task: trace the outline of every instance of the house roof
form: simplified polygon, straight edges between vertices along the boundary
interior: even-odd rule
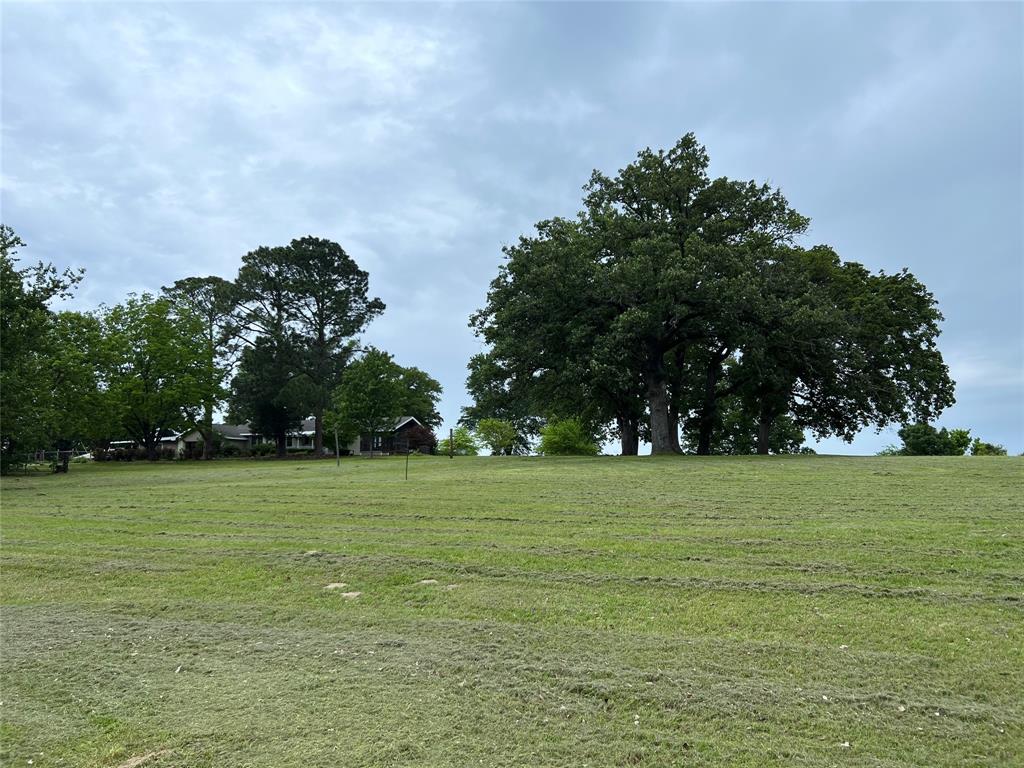
[[[214,424],[213,427],[223,438],[240,440],[245,438],[253,433],[249,424],[242,424],[238,425],[228,424]]]

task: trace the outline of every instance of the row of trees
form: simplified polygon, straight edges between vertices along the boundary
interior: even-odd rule
[[[549,219],[504,251],[506,259],[489,288],[486,305],[471,317],[471,326],[489,347],[470,361],[467,387],[475,403],[463,410],[462,423],[470,427],[489,417],[516,424],[516,450],[524,451],[547,419],[578,418],[596,439],[619,438],[623,454],[636,454],[640,440],[650,441],[653,453],[766,453],[798,450],[806,429],[818,437],[852,438],[862,427],[930,420],[954,402],[953,384],[936,344],[941,316],[932,295],[910,272],[872,273],[859,264],[844,261],[828,246],[803,247],[796,243],[810,225],[776,188],[710,176],[708,154],[690,133],[668,151],[645,150],[613,177],[595,170],[584,190],[583,209],[575,219]]]
[[[50,311],[50,301],[70,297],[82,278],[82,272],[59,271],[48,263],[19,268],[17,254],[24,244],[10,228],[0,224],[0,278],[3,357],[0,367],[0,452],[4,471],[15,457],[43,448],[68,449],[78,445],[103,446],[129,433],[154,450],[161,431],[187,418],[187,405],[201,401],[201,329],[195,317],[176,315],[168,299],[155,300],[148,296],[128,298],[123,304],[91,313]]]
[[[453,430],[451,436],[443,439],[438,446],[441,453],[464,456],[478,454],[481,447],[487,448],[492,456],[512,455],[523,452],[517,446],[519,433],[515,425],[510,422],[493,418],[485,418],[478,421],[474,431],[463,425]],[[598,454],[600,449],[586,425],[577,419],[551,419],[540,428],[540,440],[534,449],[536,453],[546,456],[593,456]]]
[[[212,276],[181,279],[158,295],[129,296],[123,303],[93,312],[52,312],[49,302],[70,296],[82,277],[82,272],[61,272],[46,263],[20,268],[17,253],[25,245],[9,227],[0,225],[3,365],[0,369],[0,441],[5,469],[13,457],[38,448],[104,447],[127,436],[142,445],[150,458],[156,458],[162,436],[194,426],[203,434],[205,458],[213,456],[213,415],[226,403],[231,421],[249,422],[255,431],[275,438],[278,453],[284,454],[286,435],[311,414],[316,418],[314,450],[323,452],[325,422],[329,413],[346,440],[363,431],[380,431],[397,415],[413,415],[429,428],[439,425],[440,384],[418,368],[402,368],[381,350],[360,348],[356,336],[385,309],[381,300],[367,297],[368,277],[337,243],[309,237],[279,248],[259,248],[246,255],[235,282]],[[360,397],[360,392],[373,388],[375,397]]]

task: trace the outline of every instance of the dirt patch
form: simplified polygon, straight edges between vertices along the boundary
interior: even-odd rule
[[[118,768],[139,768],[150,761],[159,757],[170,753],[170,749],[164,749],[133,757],[118,766]]]
[[[359,591],[352,591],[348,592],[341,593],[341,597],[347,599],[355,599],[359,597],[362,593]]]
[[[323,589],[328,590],[333,590],[345,588],[347,585],[347,583],[341,582],[334,582],[328,584],[323,587]]]
[[[417,585],[437,585],[439,582],[435,579],[424,579],[417,582]]]

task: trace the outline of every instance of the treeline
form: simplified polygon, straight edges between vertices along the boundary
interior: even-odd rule
[[[255,249],[244,256],[236,280],[191,276],[155,294],[129,295],[121,304],[91,312],[51,311],[49,302],[70,296],[82,278],[82,272],[60,271],[48,264],[19,267],[17,253],[25,245],[9,227],[0,225],[0,277],[2,294],[0,390],[0,439],[4,468],[26,452],[43,448],[104,450],[115,440],[130,438],[143,446],[149,459],[157,458],[161,437],[195,427],[203,436],[203,457],[211,458],[216,440],[213,415],[226,404],[229,422],[249,423],[253,431],[275,439],[277,454],[284,455],[287,435],[311,415],[315,418],[314,452],[323,453],[326,421],[346,443],[363,430],[383,430],[398,415],[412,415],[431,428],[439,425],[440,384],[421,369],[400,367],[386,352],[358,345],[358,334],[385,309],[383,302],[368,295],[368,276],[336,242],[310,237],[294,240],[288,246]],[[388,394],[369,404],[353,395],[354,388]]]
[[[655,454],[690,452],[700,454],[798,451],[806,429],[818,437],[836,436],[849,440],[863,427],[931,420],[954,402],[953,384],[936,344],[941,316],[931,292],[908,271],[872,273],[860,264],[843,261],[828,245],[798,246],[810,220],[792,208],[780,191],[765,184],[710,177],[708,154],[691,133],[667,151],[646,150],[612,177],[595,170],[585,189],[582,210],[575,219],[556,218],[538,223],[536,231],[504,249],[505,261],[490,286],[485,307],[471,317],[471,326],[489,347],[470,361],[467,387],[475,403],[463,410],[462,423],[470,428],[489,417],[516,425],[516,450],[525,451],[547,420],[575,419],[586,425],[594,439],[619,438],[623,454],[636,454],[640,440],[649,441]]]

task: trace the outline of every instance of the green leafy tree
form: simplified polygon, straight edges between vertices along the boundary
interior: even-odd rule
[[[529,454],[531,438],[538,435],[543,420],[535,414],[524,380],[515,378],[506,365],[498,360],[493,352],[475,354],[469,361],[469,374],[466,381],[467,390],[473,400],[473,404],[462,408],[459,424],[470,430],[475,429],[481,419],[494,418],[512,423],[516,427],[517,439],[513,446],[513,454]]]
[[[442,454],[464,456],[476,456],[479,452],[479,444],[471,431],[466,426],[461,426],[454,428],[451,436],[442,439],[438,444],[438,452]]]
[[[203,459],[212,459],[216,434],[213,428],[213,413],[226,399],[228,378],[237,352],[237,345],[231,337],[231,322],[236,305],[236,290],[231,282],[216,276],[191,277],[176,281],[172,286],[162,289],[178,314],[195,316],[202,319],[204,326],[205,354],[199,383],[202,390],[201,413],[195,424],[203,439]]]
[[[257,338],[268,338],[280,341],[289,338],[291,313],[287,277],[287,263],[289,256],[286,248],[280,247],[269,248],[262,246],[245,254],[235,282],[235,305],[229,324],[229,331],[235,339],[244,344],[254,345]]]
[[[82,271],[59,271],[51,264],[40,263],[19,269],[17,253],[25,244],[10,227],[0,224],[0,375],[0,471],[5,472],[23,452],[45,447],[52,433],[54,405],[49,363],[54,337],[54,316],[49,307],[50,301],[69,297],[82,277]]]
[[[1007,456],[1007,449],[1001,445],[984,442],[977,438],[975,438],[971,445],[970,451],[972,456]]]
[[[150,461],[157,459],[160,437],[182,429],[194,421],[189,414],[197,410],[204,396],[203,384],[206,356],[206,346],[203,322],[197,315],[176,312],[170,300],[144,294],[129,296],[124,302],[102,313],[102,323],[109,350],[106,377],[111,398],[117,404],[127,433],[143,446]]]
[[[513,423],[497,419],[488,418],[479,420],[476,427],[476,435],[483,444],[490,449],[492,455],[512,455],[519,438],[518,431]]]
[[[586,190],[588,213],[607,251],[607,284],[624,304],[610,328],[621,350],[636,350],[642,357],[641,373],[645,384],[653,454],[678,452],[678,417],[683,408],[671,390],[682,387],[685,373],[697,369],[699,387],[690,387],[699,394],[693,404],[698,420],[698,453],[708,453],[718,400],[730,393],[719,386],[727,359],[737,350],[749,289],[751,265],[768,256],[770,248],[788,244],[806,229],[809,221],[791,209],[781,193],[767,186],[708,177],[708,153],[689,133],[667,151],[645,149],[613,178],[595,171]],[[692,354],[697,346],[702,354]]]
[[[546,456],[567,455],[575,455],[590,456],[597,455],[599,448],[594,438],[580,419],[570,419],[552,420],[542,428],[538,452]]]
[[[374,437],[389,432],[405,406],[408,392],[403,385],[402,370],[393,360],[392,356],[371,346],[363,356],[348,366],[341,383],[336,389],[333,396],[334,414],[332,424],[336,421],[339,431],[347,435],[370,435],[371,455]]]
[[[808,250],[793,248],[776,249],[774,258],[762,264],[752,285],[754,310],[746,317],[737,359],[727,362],[727,381],[743,400],[745,410],[757,416],[760,453],[766,453],[773,421],[787,416],[819,437],[838,436],[850,440],[862,427],[936,418],[953,400],[953,383],[936,345],[940,317],[931,294],[909,273],[873,275],[857,263],[843,263],[830,248],[819,246]]]
[[[600,241],[594,238],[587,218],[574,221],[555,219],[537,224],[537,234],[504,249],[506,260],[489,289],[487,306],[471,318],[471,324],[490,346],[490,351],[471,360],[468,388],[477,402],[464,412],[463,423],[473,425],[480,418],[501,418],[514,422],[525,440],[537,433],[542,422],[538,414],[579,415],[597,430],[614,421],[625,453],[636,453],[638,446],[638,426],[643,410],[639,377],[629,373],[629,353],[603,335],[621,308],[607,290]]]
[[[268,335],[257,337],[253,343],[242,350],[236,374],[232,381],[229,405],[229,418],[236,423],[248,423],[255,433],[273,438],[278,458],[286,456],[288,433],[299,427],[310,411],[310,403],[313,396],[308,380],[302,373],[296,361],[299,354],[295,348],[295,339],[291,334],[275,337]]]
[[[263,351],[276,349],[290,358],[279,362],[292,373],[280,383],[291,391],[301,387],[291,381],[300,376],[304,378],[301,388],[308,397],[308,407],[315,420],[314,446],[317,453],[323,452],[323,429],[324,413],[348,363],[357,351],[355,335],[385,309],[382,301],[368,296],[368,277],[338,244],[321,238],[305,237],[280,247],[260,247],[246,254],[236,280],[237,304],[232,325],[234,336],[250,346],[263,337],[273,340]]]
[[[384,311],[386,305],[378,298],[370,298],[368,294],[368,274],[358,266],[340,245],[328,240],[309,236],[294,240],[282,250],[284,291],[287,296],[287,316],[301,341],[303,368],[312,388],[312,413],[315,420],[314,447],[317,454],[323,453],[323,416],[330,404],[332,392],[342,380],[344,368],[355,352],[355,337],[376,317]]]
[[[536,233],[505,249],[506,258],[489,289],[486,306],[470,318],[489,350],[471,360],[467,388],[476,402],[464,411],[461,423],[472,426],[482,418],[502,418],[537,428],[538,415],[579,417],[595,435],[612,434],[621,437],[624,454],[635,453],[639,437],[651,440],[653,453],[680,452],[680,426],[698,454],[711,453],[725,421],[719,411],[738,396],[746,413],[756,418],[759,452],[769,452],[776,419],[823,436],[850,438],[864,427],[936,418],[953,400],[953,385],[936,344],[941,318],[931,294],[908,272],[872,275],[858,264],[845,264],[825,245],[805,250],[794,245],[810,221],[790,207],[783,194],[767,185],[709,177],[707,152],[690,133],[665,152],[646,149],[613,177],[595,171],[585,190],[585,211],[574,221],[556,219],[539,223]]]
[[[489,292],[487,306],[472,318],[473,325],[489,344],[496,363],[515,379],[536,413],[576,416],[595,428],[610,423],[623,442],[623,453],[635,453],[645,414],[654,453],[679,452],[679,418],[695,410],[700,432],[698,451],[707,453],[718,400],[731,394],[731,385],[721,385],[726,363],[738,350],[754,264],[769,258],[771,248],[788,244],[807,227],[807,220],[791,209],[782,194],[764,185],[709,178],[706,150],[688,133],[669,151],[644,150],[613,178],[595,171],[586,189],[585,211],[576,221],[554,220],[538,224],[537,234],[505,250],[507,258]]]
[[[105,373],[112,369],[111,349],[106,340],[100,319],[96,315],[70,311],[57,313],[53,320],[51,348],[48,355],[48,368],[52,383],[53,416],[49,426],[50,432],[49,442],[60,450],[86,446],[96,452],[108,449],[110,442],[124,436],[122,406],[107,385]]]
[[[964,455],[971,444],[970,431],[966,429],[953,429],[948,431],[948,443],[950,451],[950,455]]]
[[[897,432],[903,444],[903,446],[889,453],[896,455],[913,456],[963,456],[971,443],[969,430],[963,429],[946,430],[946,428],[938,429],[927,423],[906,424]]]
[[[246,421],[257,433],[273,437],[278,457],[286,455],[287,434],[298,427],[314,409],[316,392],[308,376],[303,341],[292,326],[291,303],[287,271],[290,254],[285,247],[261,247],[245,254],[235,284],[235,308],[228,323],[228,332],[242,347],[236,376],[232,379],[228,416],[234,421]]]
[[[414,367],[398,367],[399,379],[403,392],[400,416],[412,416],[429,429],[435,429],[440,426],[442,420],[437,408],[442,392],[441,384],[421,369]]]

